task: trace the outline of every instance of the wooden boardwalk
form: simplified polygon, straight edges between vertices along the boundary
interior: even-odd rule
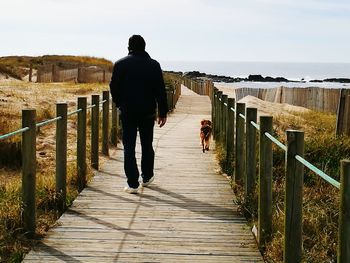
[[[24,262],[263,262],[252,234],[247,226],[244,218],[238,214],[237,208],[233,203],[234,196],[227,179],[214,171],[218,169],[213,151],[202,154],[199,142],[200,119],[210,118],[210,102],[208,97],[196,95],[184,87],[175,113],[170,115],[166,126],[155,129],[154,147],[156,152],[155,181],[150,187],[142,189],[140,195],[131,195],[122,191],[126,181],[123,170],[123,158],[122,149],[118,149],[89,185],[79,196],[68,210],[59,220],[56,227],[50,230],[45,238],[25,257]],[[140,156],[140,147],[136,152]]]

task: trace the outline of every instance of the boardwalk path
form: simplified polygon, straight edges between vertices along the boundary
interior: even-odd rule
[[[199,142],[199,127],[201,118],[210,118],[210,103],[208,97],[196,95],[184,87],[175,113],[171,115],[166,126],[160,129],[156,127],[154,145],[156,153],[155,182],[148,188],[144,188],[139,196],[124,193],[122,189],[125,184],[123,169],[122,150],[118,150],[104,166],[89,185],[74,202],[73,206],[59,219],[58,226],[52,229],[38,246],[26,256],[24,262],[262,262],[261,256],[244,219],[237,212],[237,208],[233,203],[233,195],[226,178],[214,172],[216,168],[214,152],[202,154]]]

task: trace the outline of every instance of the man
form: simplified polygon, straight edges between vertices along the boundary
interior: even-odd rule
[[[129,38],[128,48],[129,54],[115,63],[112,78],[110,84],[110,88],[113,100],[121,112],[121,117],[123,133],[124,157],[124,168],[128,186],[123,190],[129,193],[138,193],[139,184],[139,172],[135,156],[135,151],[137,132],[139,130],[142,151],[141,168],[142,186],[148,186],[154,179],[154,152],[152,144],[153,140],[153,130],[156,117],[156,108],[158,104],[158,123],[160,127],[165,126],[168,108],[164,82],[162,72],[159,63],[151,58],[145,50],[146,45],[144,39],[139,35],[134,35]]]

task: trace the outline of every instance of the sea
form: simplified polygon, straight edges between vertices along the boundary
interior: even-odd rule
[[[187,72],[190,71],[198,71],[209,74],[220,75],[235,77],[240,77],[244,78],[250,75],[258,75],[274,77],[282,77],[296,82],[242,82],[222,84],[226,86],[258,88],[273,88],[282,86],[287,87],[313,87],[336,88],[350,88],[350,83],[344,83],[324,82],[320,83],[310,82],[310,80],[322,80],[328,78],[350,78],[350,63],[306,63],[284,62],[246,62],[224,61],[160,61],[163,70]]]

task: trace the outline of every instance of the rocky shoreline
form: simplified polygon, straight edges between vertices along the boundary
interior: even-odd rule
[[[208,74],[197,71],[189,71],[191,72],[187,72],[183,73],[184,76],[192,78],[206,78],[210,79],[215,82],[231,83],[244,81],[251,82],[290,82],[303,83],[308,82],[302,79],[300,81],[290,80],[289,80],[283,77],[276,77],[276,78],[268,76],[264,77],[261,75],[250,75],[246,78],[236,77],[234,77],[219,75]],[[350,78],[328,78],[326,79],[320,80],[316,79],[314,80],[310,80],[309,82],[320,83],[325,82],[346,83],[350,83]],[[178,73],[180,72],[175,72]]]

